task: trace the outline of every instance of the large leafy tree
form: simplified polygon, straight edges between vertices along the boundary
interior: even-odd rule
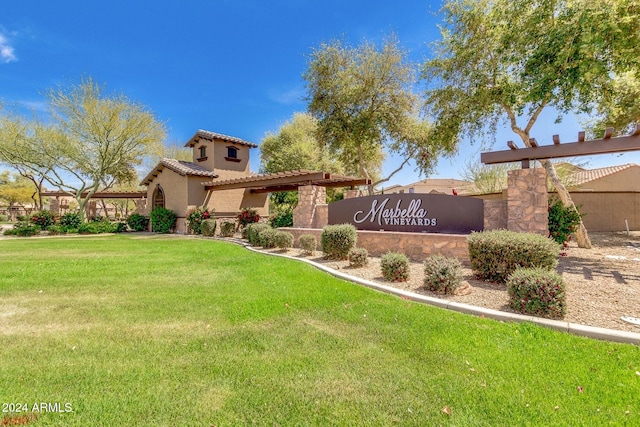
[[[615,77],[630,71],[636,78],[640,69],[640,13],[638,0],[497,0],[448,0],[443,7],[444,23],[441,28],[441,39],[435,43],[435,56],[424,64],[423,75],[430,84],[426,93],[426,105],[434,120],[433,138],[445,145],[455,144],[461,136],[475,137],[488,133],[494,136],[498,124],[505,121],[526,147],[530,146],[531,130],[544,109],[553,108],[561,114],[570,112],[589,113],[601,102],[613,96]],[[564,205],[574,206],[570,196],[550,161],[541,162]],[[577,238],[581,247],[590,247],[589,237],[581,223]]]
[[[109,188],[118,183],[128,182],[136,178],[135,167],[141,163],[145,155],[156,151],[165,134],[164,125],[156,120],[151,112],[122,95],[103,96],[101,87],[88,78],[79,85],[64,89],[49,90],[48,95],[51,108],[52,121],[46,124],[38,120],[5,115],[0,118],[0,161],[4,162],[38,176],[42,176],[46,182],[75,198],[83,216],[85,205],[96,192]]]
[[[0,199],[6,202],[10,206],[18,205],[24,207],[28,204],[31,204],[38,209],[39,205],[36,192],[34,192],[33,182],[17,173],[12,174],[8,171],[0,172]]]
[[[368,188],[371,194],[374,186],[388,180],[411,160],[415,161],[417,169],[424,174],[432,169],[440,153],[453,150],[455,145],[436,145],[431,142],[429,124],[418,117],[419,99],[413,91],[416,80],[415,69],[406,59],[406,54],[399,46],[397,40],[389,38],[380,49],[372,43],[365,43],[355,47],[347,46],[340,41],[323,44],[312,53],[308,67],[304,75],[307,87],[308,110],[318,121],[319,140],[339,159],[346,172],[371,179],[381,175],[381,167],[387,153],[394,153],[402,158],[400,165],[387,176],[377,180]]]

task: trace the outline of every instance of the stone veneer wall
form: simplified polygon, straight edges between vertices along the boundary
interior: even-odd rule
[[[320,218],[316,213],[318,205],[326,205],[326,191],[325,187],[310,185],[298,187],[298,204],[293,213],[294,227],[301,228],[312,228],[315,226],[323,226],[328,220],[328,209],[326,214],[326,218],[323,225],[320,221],[324,218]]]
[[[548,235],[548,198],[546,176],[546,171],[542,168],[526,169],[512,170],[508,172],[507,205],[507,229],[519,232],[529,232],[544,235]]]
[[[468,245],[466,239],[467,235],[442,234],[434,233],[386,232],[358,230],[357,246],[364,248],[373,256],[379,256],[391,251],[404,253],[409,258],[414,261],[422,261],[430,255],[439,254],[458,258],[462,263],[469,264]],[[319,246],[317,250],[321,251],[321,237],[322,229],[300,228],[281,228],[294,234],[294,246],[298,248],[298,238],[303,234],[312,234],[316,236]]]
[[[507,200],[484,200],[484,230],[507,229]]]

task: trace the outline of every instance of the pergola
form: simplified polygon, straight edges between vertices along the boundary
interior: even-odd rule
[[[578,140],[574,142],[561,144],[558,134],[553,136],[553,145],[539,146],[534,137],[529,140],[531,147],[523,148],[518,148],[513,141],[508,141],[509,150],[498,151],[481,153],[481,162],[485,164],[495,164],[521,161],[524,169],[529,168],[531,160],[558,158],[623,152],[640,150],[640,122],[629,135],[613,137],[614,128],[607,128],[602,139],[585,141],[585,131],[578,132]]]
[[[217,191],[235,189],[250,189],[250,192],[255,193],[290,191],[298,190],[299,187],[312,185],[322,187],[353,187],[364,185],[369,185],[371,180],[329,173],[320,171],[304,170],[294,170],[285,172],[266,174],[261,174],[245,177],[212,181],[202,183],[207,191]]]

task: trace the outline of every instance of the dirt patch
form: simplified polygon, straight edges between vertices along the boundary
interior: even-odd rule
[[[625,233],[590,233],[593,249],[579,249],[574,242],[570,242],[565,256],[561,257],[557,270],[562,275],[567,287],[567,313],[564,320],[572,323],[640,333],[640,326],[623,321],[622,317],[640,318],[640,232],[632,232],[630,236]],[[509,312],[507,291],[505,285],[483,282],[475,279],[470,268],[464,268],[465,281],[473,288],[470,294],[455,296],[444,296],[422,289],[423,268],[421,263],[412,261],[409,281],[400,283],[387,282],[382,278],[379,257],[370,257],[368,266],[360,268],[350,268],[347,261],[326,261],[318,253],[309,259],[348,274],[398,288],[425,295],[462,303]],[[290,255],[304,257],[295,249],[287,253]]]

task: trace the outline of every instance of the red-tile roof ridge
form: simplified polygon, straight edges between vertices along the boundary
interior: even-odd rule
[[[219,133],[201,129],[199,129],[195,134],[185,145],[185,147],[191,147],[196,144],[199,138],[203,138],[209,140],[218,139],[247,146],[251,148],[255,148],[259,146],[252,142],[247,141],[240,138]]]
[[[192,162],[167,158],[162,158],[158,164],[151,171],[141,182],[141,185],[148,185],[156,174],[165,167],[183,176],[189,175],[190,176],[202,176],[206,177],[217,178],[218,174],[211,170]]]
[[[569,179],[570,181],[570,185],[575,186],[581,185],[613,174],[629,168],[638,165],[634,163],[625,164],[600,168],[587,170],[584,170],[571,174]]]

